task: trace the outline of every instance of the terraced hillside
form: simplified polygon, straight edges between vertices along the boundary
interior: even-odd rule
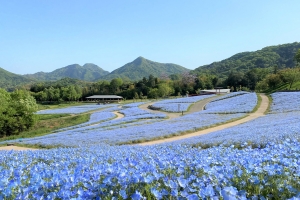
[[[256,93],[234,93],[227,96],[217,97],[206,106],[206,110],[186,114],[171,119],[167,119],[168,112],[154,112],[140,108],[144,102],[133,103],[125,105],[110,105],[94,112],[89,122],[79,125],[60,130],[47,136],[25,139],[20,143],[48,145],[60,145],[61,147],[47,150],[27,151],[0,151],[1,186],[0,193],[1,197],[13,199],[68,199],[72,198],[83,199],[105,198],[110,199],[242,199],[262,199],[266,198],[283,199],[297,199],[300,188],[299,182],[300,130],[299,92],[272,93],[272,104],[267,114],[241,124],[208,134],[151,146],[129,145],[118,144],[150,140],[155,140],[161,137],[172,137],[177,134],[191,134],[199,129],[205,128],[249,115],[254,111],[258,112],[259,108],[255,108],[257,103],[264,104],[264,98],[256,100]],[[113,119],[113,112],[121,112],[125,117]],[[236,106],[231,107],[230,102]],[[8,141],[16,143],[19,141]]]

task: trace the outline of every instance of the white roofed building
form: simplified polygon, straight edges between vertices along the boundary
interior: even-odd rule
[[[124,99],[123,98],[122,96],[112,95],[95,95],[87,97],[86,96],[87,101],[100,102],[116,102],[116,101],[118,102]]]

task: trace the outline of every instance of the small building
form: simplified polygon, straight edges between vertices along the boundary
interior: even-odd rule
[[[200,94],[225,94],[230,93],[230,89],[226,89],[216,88],[215,89],[207,90],[200,90]]]
[[[123,97],[115,95],[94,95],[92,96],[86,97],[86,100],[89,101],[102,103],[115,102],[119,102],[124,99],[123,98]]]

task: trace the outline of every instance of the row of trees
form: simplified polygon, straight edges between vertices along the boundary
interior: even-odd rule
[[[292,89],[292,85],[296,82],[300,81],[300,48],[296,53],[294,58],[296,62],[296,66],[293,68],[288,68],[280,70],[279,71],[277,67],[274,67],[274,70],[272,74],[269,74],[262,80],[257,84],[256,90],[260,91],[264,91],[275,88],[282,84],[288,84],[288,87],[284,89]],[[298,88],[297,88],[295,89],[300,89]]]
[[[287,84],[288,86],[285,88],[283,89],[288,89],[288,90],[292,89],[292,86],[295,82],[300,81],[300,68],[286,68],[288,69],[284,69],[272,74],[267,75],[266,78],[259,82],[258,83],[256,89],[258,91],[265,91],[270,89],[274,89],[283,84]],[[300,89],[300,88],[296,88],[296,89]]]
[[[144,77],[142,80],[134,82],[125,82],[119,78],[112,79],[111,81],[101,81],[79,85],[72,84],[67,86],[55,83],[52,84],[38,83],[31,86],[30,90],[37,101],[71,101],[84,100],[88,96],[97,94],[101,95],[114,94],[120,95],[127,99],[148,98],[155,98],[173,95],[184,95],[187,93],[195,93],[204,88],[211,89],[217,84],[218,79],[214,76],[196,76],[189,73],[185,73],[181,74],[168,76],[164,75],[160,77],[155,77],[151,74],[148,78]]]
[[[69,85],[71,86],[63,87],[59,87],[55,88],[51,86],[48,88],[43,88],[43,90],[35,92],[32,93],[32,94],[38,102],[39,101],[76,101],[82,98],[82,93],[83,89],[79,86]]]
[[[32,97],[28,91],[22,90],[17,90],[13,92],[9,93],[6,90],[0,89],[0,100],[1,104],[0,109],[0,137],[3,137],[12,135],[16,135],[23,131],[27,130],[34,125],[36,121],[36,117],[34,114],[37,110],[36,100]]]
[[[116,78],[110,81],[101,81],[89,84],[84,86],[74,85],[59,87],[52,86],[48,87],[39,87],[38,91],[34,85],[31,89],[32,94],[37,101],[74,101],[83,100],[88,96],[97,94],[101,95],[114,94],[120,95],[127,99],[137,99],[154,98],[170,96],[177,96],[189,94],[196,94],[203,89],[211,89],[217,86],[225,88],[229,88],[233,91],[244,90],[252,90],[264,91],[270,88],[274,88],[283,83],[288,83],[290,89],[294,83],[300,79],[299,68],[290,68],[279,70],[275,67],[272,69],[256,68],[244,73],[231,71],[225,80],[220,79],[212,75],[198,75],[187,73],[165,77],[155,77],[151,75],[147,78],[145,76],[142,80],[135,82],[123,82],[121,78]]]

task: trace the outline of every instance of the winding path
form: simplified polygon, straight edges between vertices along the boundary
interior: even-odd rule
[[[163,139],[151,141],[137,144],[138,145],[142,145],[142,146],[159,144],[188,138],[196,136],[202,135],[221,130],[238,125],[252,120],[265,115],[266,110],[268,109],[269,101],[268,97],[264,94],[260,94],[260,95],[262,99],[260,106],[254,113],[250,113],[248,116],[238,120],[228,123],[218,126],[199,131],[189,134],[179,136],[175,136],[170,138]]]
[[[193,104],[187,112],[182,112],[185,114],[183,115],[188,114],[196,112],[203,110],[205,105],[214,99],[220,97],[218,96],[215,96],[208,98],[197,102]],[[138,107],[141,109],[146,110],[153,113],[162,113],[168,116],[168,118],[167,120],[179,117],[183,116],[182,115],[182,113],[177,113],[161,111],[148,109],[148,106],[154,103],[155,102],[148,102],[150,103],[143,104]]]
[[[124,115],[116,111],[114,112],[113,112],[117,117],[111,120],[114,120],[119,119],[124,117]]]
[[[0,150],[19,150],[17,151],[24,150],[39,150],[37,149],[29,148],[25,147],[13,146],[2,146],[1,145]]]

